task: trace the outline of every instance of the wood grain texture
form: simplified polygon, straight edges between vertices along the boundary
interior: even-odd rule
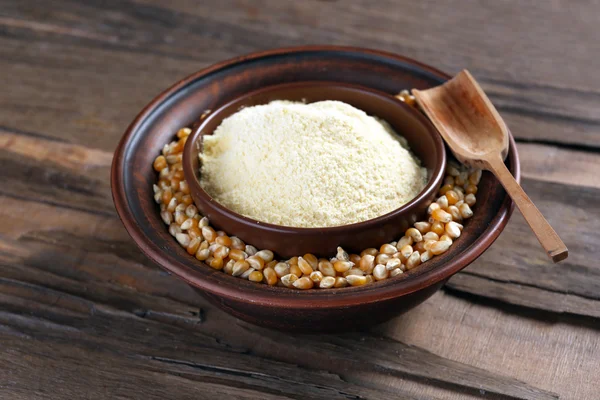
[[[369,1],[325,2],[314,0],[299,2],[228,0],[198,4],[186,1],[126,0],[106,2],[65,0],[54,2],[49,8],[43,0],[10,1],[2,0],[0,66],[4,72],[0,84],[12,95],[0,107],[0,124],[13,128],[20,128],[111,150],[132,118],[151,97],[175,81],[213,62],[259,49],[315,43],[356,45],[394,51],[436,66],[452,74],[466,67],[479,79],[517,138],[556,143],[573,143],[594,148],[599,148],[600,79],[597,74],[599,45],[592,41],[583,43],[581,39],[594,37],[600,5],[587,0],[573,7],[566,1],[553,2],[551,6],[542,2],[516,3],[510,1],[487,4],[475,1],[419,2],[400,4],[391,0],[381,0],[374,8]],[[81,129],[89,132],[84,142]],[[29,118],[35,110],[36,118]]]
[[[600,260],[599,155],[600,88],[597,29],[600,4],[592,1],[521,2],[433,1],[412,2],[231,0],[201,2],[148,0],[88,1],[0,0],[0,161],[1,169],[0,201],[0,399],[190,399],[194,398],[289,399],[476,399],[597,399],[599,387],[593,378],[600,375]],[[517,211],[496,243],[481,258],[449,281],[445,290],[412,311],[370,331],[340,335],[303,336],[275,333],[244,324],[212,307],[184,283],[151,264],[132,243],[113,210],[108,180],[112,151],[128,123],[152,97],[178,79],[212,63],[255,50],[311,43],[344,44],[378,48],[406,54],[451,73],[469,67],[519,140],[524,180],[522,186],[572,250],[567,263],[550,265]]]

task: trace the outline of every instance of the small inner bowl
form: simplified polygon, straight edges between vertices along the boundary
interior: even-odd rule
[[[444,176],[446,161],[446,153],[443,141],[433,126],[421,113],[389,94],[357,85],[320,81],[316,82],[300,82],[270,86],[237,97],[216,109],[193,131],[186,143],[183,154],[183,169],[192,196],[201,213],[209,218],[214,228],[225,231],[228,235],[236,236],[260,249],[269,249],[285,258],[311,253],[321,257],[331,257],[339,245],[348,251],[357,252],[369,247],[376,247],[399,238],[409,226],[424,216],[429,203],[434,199]],[[276,225],[258,221],[239,214],[218,203],[201,187],[198,154],[201,150],[202,136],[212,134],[224,119],[245,107],[270,103],[274,100],[285,100],[309,103],[326,100],[336,100],[344,102],[364,111],[369,115],[378,117],[388,122],[396,132],[406,138],[411,151],[420,159],[423,166],[427,168],[429,179],[422,191],[412,200],[395,210],[379,217],[362,222],[335,227],[313,228],[300,228]]]

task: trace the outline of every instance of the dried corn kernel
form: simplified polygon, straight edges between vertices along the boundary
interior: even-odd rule
[[[459,199],[457,192],[453,190],[449,190],[445,195],[447,199],[449,205],[453,205],[460,200]]]
[[[233,271],[232,275],[235,276],[239,276],[246,272],[250,267],[249,263],[244,260],[240,260],[242,261],[236,261],[233,267]]]
[[[227,236],[218,236],[215,240],[215,242],[221,245],[229,247],[232,245],[232,240]]]
[[[414,226],[421,234],[425,234],[431,230],[431,224],[428,222],[416,222],[414,225]]]
[[[409,270],[414,268],[418,266],[421,262],[420,255],[418,251],[414,251],[408,258],[406,264],[406,268]]]
[[[334,268],[337,272],[341,273],[345,272],[349,270],[353,267],[354,264],[348,261],[343,261],[339,260],[333,263]]]
[[[255,270],[250,274],[248,278],[250,281],[257,282],[261,282],[263,279],[263,274],[261,271],[257,271]]]
[[[423,240],[421,232],[415,228],[410,228],[406,230],[405,235],[412,238],[414,243],[419,242]]]
[[[397,252],[397,248],[396,247],[389,244],[383,244],[380,249],[380,253],[384,254],[391,255]]]
[[[302,270],[300,268],[297,264],[293,264],[295,265],[290,265],[290,274],[297,275],[295,276],[301,277],[303,274]]]
[[[319,271],[314,271],[310,274],[309,278],[315,283],[318,283],[324,278],[323,274]]]
[[[381,264],[378,264],[373,270],[373,277],[377,280],[383,280],[388,278],[389,274],[387,267]]]
[[[298,266],[302,272],[304,274],[309,275],[313,272],[313,268],[312,267],[304,258],[305,257],[299,257],[298,260]]]
[[[452,243],[444,240],[440,240],[432,245],[429,251],[434,255],[438,255],[442,254],[448,250]]]
[[[278,276],[273,268],[268,267],[263,270],[263,274],[265,281],[268,285],[272,286],[276,284],[278,280]]]
[[[445,223],[452,221],[452,215],[447,212],[441,209],[436,209],[432,214],[432,218],[437,221],[439,221]]]
[[[319,261],[318,266],[318,270],[325,276],[330,276],[334,277],[336,275],[336,271],[334,268],[332,263],[325,259],[323,259]]]
[[[461,234],[461,230],[456,222],[452,221],[448,223],[447,223],[445,227],[446,234],[452,239],[454,239],[458,238]]]
[[[463,218],[469,218],[473,216],[473,212],[468,204],[464,203],[459,206],[459,210]]]
[[[346,278],[342,277],[336,277],[335,280],[334,287],[336,288],[340,288],[348,286],[348,282],[347,282]]]
[[[397,268],[401,266],[402,264],[401,260],[397,258],[392,258],[385,264],[385,268],[389,271],[390,271]],[[384,265],[382,264],[377,264],[380,265]]]
[[[342,249],[344,248],[340,247],[337,247],[337,251],[336,258],[341,261],[349,261],[349,256],[347,252]]]
[[[293,286],[298,289],[307,290],[305,289],[310,289],[314,286],[314,282],[309,278],[307,277],[303,277],[298,279],[293,282]]]
[[[272,261],[274,257],[274,253],[272,251],[268,250],[261,250],[257,252],[256,255],[257,256],[261,258],[267,263]]]
[[[452,190],[454,186],[452,185],[443,185],[439,190],[439,194],[441,195],[445,195],[448,191]]]
[[[290,267],[287,263],[283,262],[280,262],[275,265],[274,270],[277,276],[280,278],[290,273]]]
[[[298,276],[294,274],[288,274],[282,277],[281,278],[281,283],[287,287],[292,287],[292,286],[297,279],[298,281]],[[309,281],[311,280],[309,279],[308,279]]]
[[[368,248],[364,250],[360,253],[361,258],[368,254],[369,255],[375,256],[378,254],[378,250],[374,248]]]
[[[412,237],[406,236],[405,236],[398,240],[396,247],[399,249],[407,245],[411,245],[413,244],[413,240]]]
[[[439,221],[436,221],[432,223],[431,233],[432,231],[438,235],[442,235],[444,232],[444,228],[445,228],[443,223]]]
[[[465,200],[464,200],[466,204],[467,204],[471,207],[475,205],[476,203],[476,199],[475,195],[470,193],[465,196]]]
[[[262,258],[255,255],[254,255],[247,258],[246,261],[249,263],[250,267],[254,268],[256,270],[261,270],[265,267],[265,262]]]
[[[332,276],[326,276],[320,281],[319,286],[322,289],[328,289],[332,287],[333,287],[336,282],[336,278]]]
[[[367,277],[363,276],[354,275],[350,275],[346,277],[347,282],[352,286],[361,286],[367,283]]]

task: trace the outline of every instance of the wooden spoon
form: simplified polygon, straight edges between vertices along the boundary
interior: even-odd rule
[[[477,82],[466,69],[453,78],[442,85],[426,90],[411,90],[418,104],[436,127],[459,161],[465,165],[490,171],[496,176],[516,204],[548,255],[555,263],[568,258],[568,249],[538,209],[516,181],[503,162],[508,152],[508,130],[504,122]]]

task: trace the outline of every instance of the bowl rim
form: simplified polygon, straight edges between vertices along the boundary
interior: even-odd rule
[[[263,307],[276,308],[282,307],[299,310],[314,309],[325,309],[363,305],[389,300],[413,293],[443,281],[467,266],[483,253],[498,237],[506,225],[515,205],[507,194],[497,213],[477,240],[454,258],[451,263],[446,263],[418,275],[382,286],[374,285],[333,289],[301,291],[285,288],[272,287],[249,290],[241,285],[224,284],[221,275],[234,279],[220,271],[214,271],[213,276],[220,276],[215,279],[208,279],[195,267],[175,261],[155,243],[148,239],[131,214],[127,199],[123,177],[125,151],[134,134],[152,112],[156,108],[180,89],[203,76],[246,61],[281,55],[308,52],[348,52],[387,58],[418,67],[438,78],[448,80],[451,76],[435,68],[404,56],[385,51],[349,46],[323,45],[313,45],[280,48],[252,53],[220,62],[198,71],[182,79],[160,94],[144,107],[128,127],[118,144],[114,154],[111,170],[111,189],[116,211],[130,236],[145,255],[158,265],[177,276],[192,286],[216,296]],[[520,181],[520,163],[514,139],[510,134],[509,144],[515,180]]]
[[[204,204],[217,210],[222,214],[241,224],[248,225],[253,225],[254,228],[282,234],[317,234],[324,235],[370,228],[410,211],[432,195],[438,190],[438,186],[444,178],[447,156],[444,142],[434,126],[423,114],[391,95],[387,93],[361,85],[331,81],[303,81],[265,86],[230,99],[223,103],[198,125],[189,136],[184,147],[182,161],[184,174],[194,198],[195,193],[201,197]],[[406,111],[413,117],[426,129],[433,139],[435,148],[441,155],[437,159],[426,184],[418,194],[405,204],[385,214],[363,221],[338,226],[309,228],[280,225],[264,222],[240,214],[228,208],[221,204],[202,188],[197,179],[197,174],[193,167],[193,157],[196,152],[195,145],[200,138],[202,130],[213,119],[218,116],[220,111],[234,104],[255,96],[273,91],[307,87],[318,87],[320,86],[334,87],[352,91],[368,92],[372,95],[394,104]],[[190,180],[189,176],[195,178]]]

